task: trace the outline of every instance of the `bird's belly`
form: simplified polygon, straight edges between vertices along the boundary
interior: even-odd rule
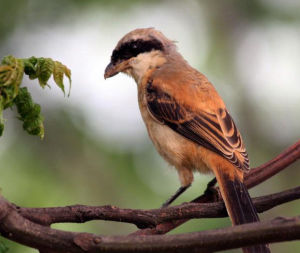
[[[150,137],[155,146],[159,153],[165,160],[178,169],[185,168],[192,171],[196,170],[204,173],[211,172],[204,163],[203,160],[203,148],[195,143],[185,138],[167,126],[153,120],[148,120],[146,124],[148,131]]]

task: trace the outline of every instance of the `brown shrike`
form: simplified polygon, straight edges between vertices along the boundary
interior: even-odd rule
[[[243,182],[244,174],[249,168],[249,159],[241,135],[221,98],[213,86],[205,76],[190,66],[177,51],[175,44],[160,32],[152,28],[146,29],[137,29],[125,35],[118,43],[112,54],[110,63],[105,70],[105,78],[111,77],[121,72],[133,77],[137,84],[138,90],[138,101],[140,110],[151,140],[161,156],[177,170],[181,184],[178,190],[163,206],[168,205],[190,186],[193,181],[193,172],[198,171],[205,173],[214,172],[229,215],[234,225],[259,221],[258,215],[247,190]],[[251,247],[243,248],[244,252],[270,252],[267,245],[257,245]]]

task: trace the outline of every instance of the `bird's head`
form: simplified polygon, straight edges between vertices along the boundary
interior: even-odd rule
[[[137,81],[144,76],[145,72],[152,68],[159,66],[166,62],[166,55],[175,48],[175,44],[170,40],[165,37],[161,32],[156,30],[153,28],[147,28],[143,29],[137,29],[132,31],[127,34],[119,41],[117,45],[113,51],[111,56],[111,60],[105,70],[104,78],[108,78],[113,76],[121,72],[125,73],[133,77]]]

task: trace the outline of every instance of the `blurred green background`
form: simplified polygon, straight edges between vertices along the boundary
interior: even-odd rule
[[[21,123],[16,118],[15,110],[5,112],[6,124],[4,134],[0,141],[1,174],[0,181],[1,193],[9,200],[21,206],[34,207],[62,206],[74,204],[99,205],[110,204],[126,208],[157,208],[180,186],[176,173],[157,154],[149,140],[139,113],[136,98],[136,88],[133,80],[124,75],[119,75],[104,82],[103,72],[110,59],[110,55],[118,40],[130,30],[141,27],[154,27],[160,30],[168,37],[177,41],[178,48],[191,65],[203,72],[214,84],[226,103],[243,135],[253,168],[267,161],[299,139],[300,119],[300,79],[299,75],[300,59],[300,2],[295,0],[211,1],[133,1],[28,0],[0,0],[0,57],[11,54],[17,57],[49,57],[62,62],[72,69],[73,86],[70,98],[64,98],[58,88],[51,82],[52,88],[43,90],[32,81],[25,80],[36,102],[40,103],[45,117],[45,139],[42,141],[36,137],[28,136],[22,129]],[[251,191],[252,197],[280,191],[299,185],[299,179],[296,164]],[[92,232],[102,234],[126,234],[137,229],[131,225],[112,222],[95,221],[84,224],[59,224],[52,227],[68,230]],[[204,219],[190,221],[171,233],[181,233],[230,226],[228,219]],[[273,209],[261,216],[263,220],[278,216],[291,216],[300,214],[300,204],[296,201]],[[193,186],[176,203],[190,200],[202,193],[211,176],[197,175]],[[300,252],[300,241],[270,245],[273,252]],[[10,249],[11,253],[30,253],[34,250],[0,238]]]

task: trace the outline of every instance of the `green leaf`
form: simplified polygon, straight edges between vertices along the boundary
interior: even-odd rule
[[[68,96],[70,95],[71,83],[71,73],[70,69],[69,69],[64,65],[60,62],[59,61],[55,61],[54,63],[54,67],[53,76],[55,82],[61,89],[64,93],[65,95],[65,90],[63,80],[65,74],[68,79],[69,79],[69,91]]]
[[[2,62],[3,66],[0,66],[0,86],[6,86],[13,85],[15,88],[15,95],[16,95],[18,87],[19,87],[23,78],[24,70],[24,65],[23,61],[12,56],[7,56],[3,58]]]
[[[33,57],[26,59],[22,59],[24,64],[24,73],[28,75],[30,79],[34,79],[37,78],[36,71],[37,58]]]
[[[17,71],[15,71],[15,66],[17,63],[17,59],[10,55],[3,58],[2,63],[4,65],[6,65],[10,67],[10,71],[8,72],[7,73],[5,82],[1,85],[4,86],[8,86],[14,83],[14,82],[17,77]]]
[[[0,86],[5,86],[6,82],[8,81],[13,70],[11,66],[5,65],[1,66],[0,67]]]
[[[41,139],[43,139],[44,135],[44,133],[43,118],[40,113],[41,112],[40,105],[34,103],[31,96],[26,87],[20,89],[18,94],[14,101],[16,105],[17,109],[17,110],[20,115],[19,119],[24,122],[23,123],[23,129],[32,135],[36,135],[40,136]]]
[[[38,58],[37,65],[37,69],[36,74],[38,78],[40,85],[40,86],[44,88],[47,84],[47,83],[53,72],[54,68],[54,63],[52,59],[50,58]]]
[[[65,95],[65,89],[63,81],[65,75],[69,80],[70,87],[68,96],[70,95],[71,83],[71,71],[64,65],[60,62],[54,61],[50,58],[40,58],[32,57],[25,59],[19,59],[10,55],[3,58],[0,65],[0,136],[2,135],[4,127],[3,110],[16,104],[20,117],[19,117],[23,122],[23,127],[29,134],[38,135],[43,139],[44,133],[43,118],[40,114],[40,105],[33,103],[33,102],[30,94],[26,88],[19,88],[23,79],[24,72],[31,79],[38,79],[40,86],[44,88],[47,84],[47,83],[52,74],[55,82]]]
[[[24,64],[22,60],[20,59],[16,59],[16,65],[14,66],[17,74],[17,76],[15,80],[15,84],[16,86],[20,86],[21,83],[23,78],[24,70]]]
[[[67,77],[69,81],[69,87],[68,98],[70,95],[72,83],[71,76],[71,70],[64,65],[65,69],[64,68],[65,72],[64,73]]]
[[[64,82],[63,84],[64,72],[64,66],[61,62],[57,61],[54,62],[54,67],[53,76],[54,80],[57,85],[63,92],[65,95]]]
[[[2,63],[5,65],[0,66],[0,92],[2,100],[2,105],[4,109],[12,105],[12,100],[17,96],[18,90],[23,78],[24,70],[24,65],[23,61],[12,56],[7,56],[3,58]]]

